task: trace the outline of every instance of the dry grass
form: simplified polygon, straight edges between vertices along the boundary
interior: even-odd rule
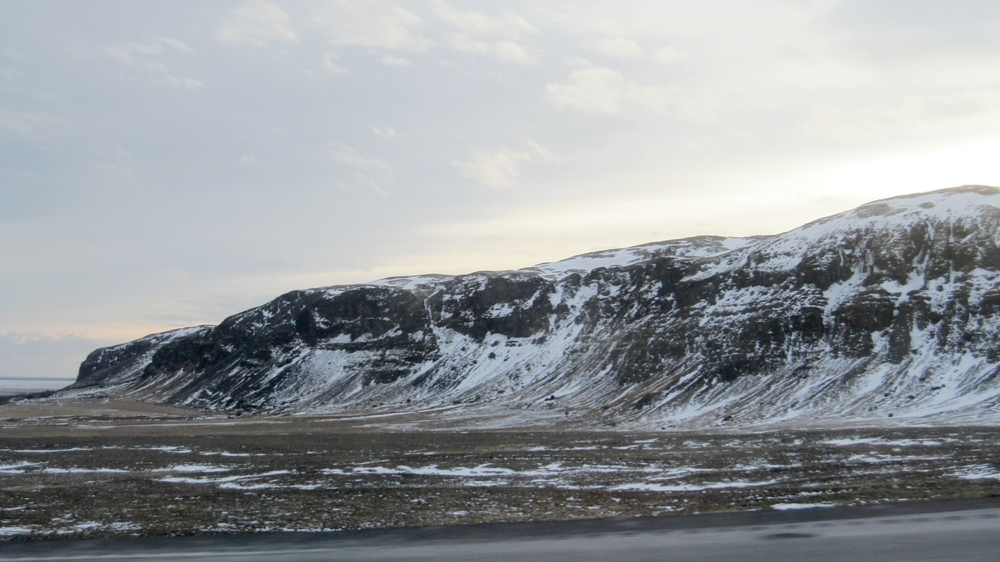
[[[133,403],[72,403],[0,407],[0,533],[9,536],[98,536],[123,534],[168,535],[210,532],[331,529],[632,516],[771,508],[783,504],[854,504],[912,500],[983,497],[1000,494],[1000,434],[992,428],[839,429],[782,430],[756,433],[557,431],[403,431],[361,419],[307,418],[205,418],[192,411]]]

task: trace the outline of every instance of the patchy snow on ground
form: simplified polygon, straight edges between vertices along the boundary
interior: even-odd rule
[[[13,464],[0,465],[0,474],[15,474],[24,473],[29,468],[39,466],[39,463],[33,463],[25,461],[21,461]]]
[[[214,465],[196,464],[185,464],[181,465],[175,465],[168,467],[153,470],[156,472],[174,472],[197,473],[206,473],[227,472],[231,470],[229,467],[222,467]]]
[[[60,449],[5,449],[3,452],[31,454],[47,454],[71,452],[91,451],[95,449],[92,447],[72,447],[74,448]]]
[[[949,474],[950,476],[966,480],[988,480],[986,479],[996,480],[1000,479],[1000,473],[994,465],[983,464],[979,465],[974,465],[963,467]]]
[[[32,528],[19,526],[9,526],[7,527],[0,527],[0,537],[11,536],[18,536],[29,535],[36,529]]]
[[[850,438],[844,438],[826,440],[819,442],[827,445],[840,446],[873,445],[896,447],[931,446],[940,446],[944,444],[945,440],[929,439],[896,439],[874,438]]]
[[[642,483],[632,483],[620,485],[609,488],[610,491],[635,491],[658,492],[688,492],[717,489],[758,487],[774,484],[778,481],[772,480],[767,481],[736,481],[718,482],[699,484],[680,484],[666,485],[648,482]]]
[[[130,470],[107,468],[89,468],[71,467],[67,468],[47,467],[40,470],[39,472],[46,474],[96,474],[100,473],[111,474],[123,474],[131,472]]]
[[[278,470],[257,474],[241,475],[237,475],[222,477],[176,477],[174,476],[157,479],[161,482],[191,484],[224,484],[241,481],[263,478],[274,476],[289,474],[290,470]]]
[[[827,503],[778,503],[770,505],[772,509],[781,510],[797,510],[801,509],[824,508],[835,507],[835,504]]]

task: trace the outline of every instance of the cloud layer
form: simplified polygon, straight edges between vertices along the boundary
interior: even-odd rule
[[[243,4],[234,9],[232,13],[223,20],[216,29],[214,36],[217,41],[237,45],[250,45],[262,47],[274,42],[295,42],[299,38],[292,28],[289,15],[286,11],[276,5],[261,1],[252,1]]]

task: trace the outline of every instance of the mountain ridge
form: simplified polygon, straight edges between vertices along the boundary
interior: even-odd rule
[[[507,423],[558,416],[601,424],[651,427],[773,423],[782,420],[970,420],[982,423],[1000,419],[1000,234],[1000,190],[987,186],[967,186],[877,200],[777,235],[740,238],[702,236],[589,253],[514,271],[397,277],[361,284],[292,291],[213,326],[185,328],[98,350],[84,361],[72,393],[96,392],[228,412],[307,413],[444,409],[457,419],[474,413]]]

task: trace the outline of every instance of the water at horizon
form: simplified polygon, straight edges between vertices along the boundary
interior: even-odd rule
[[[0,377],[0,394],[11,394],[61,389],[73,383],[76,379],[72,378],[36,377]]]

